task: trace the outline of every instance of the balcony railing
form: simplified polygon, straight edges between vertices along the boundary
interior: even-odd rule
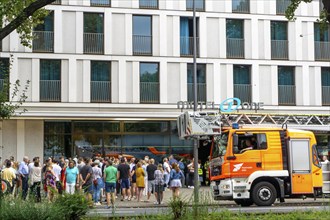
[[[93,6],[109,7],[111,6],[111,0],[90,0],[90,5]]]
[[[274,59],[288,59],[288,41],[286,40],[271,40],[271,58]]]
[[[181,37],[180,40],[180,52],[181,56],[193,56],[193,37]],[[197,36],[196,41],[196,55],[199,56],[199,39]]]
[[[243,102],[247,102],[251,103],[252,101],[252,88],[250,84],[234,84],[234,97],[240,98],[239,99]]]
[[[330,104],[330,86],[322,86],[322,105],[326,105],[329,106]]]
[[[330,60],[330,42],[327,42],[315,41],[314,46],[315,44],[315,60]]]
[[[104,34],[102,33],[84,33],[84,53],[91,54],[103,54],[104,52]]]
[[[139,8],[146,9],[158,9],[158,0],[139,0]]]
[[[206,102],[206,83],[197,83],[197,101],[202,101]],[[194,84],[192,83],[188,83],[187,87],[188,89],[188,101],[194,101]]]
[[[59,102],[61,101],[61,80],[40,80],[40,101]]]
[[[290,4],[291,2],[291,0],[276,0],[276,13],[279,15],[284,15],[286,10]]]
[[[109,81],[91,81],[91,102],[111,102],[111,82]]]
[[[296,95],[295,86],[293,85],[278,85],[278,104],[281,105],[295,105],[296,103]]]
[[[241,13],[250,13],[250,1],[248,0],[233,0],[232,3],[232,12]]]
[[[146,103],[148,104],[157,103],[155,104],[159,103],[159,82],[140,82],[140,103]]]
[[[152,55],[152,36],[151,36],[133,35],[133,54],[136,55]]]
[[[244,58],[244,39],[232,38],[227,38],[227,58]]]
[[[205,11],[205,5],[204,0],[195,0],[195,4],[196,11]],[[193,10],[193,2],[194,0],[186,0],[186,10],[190,10],[189,11]]]
[[[33,41],[33,45],[32,48],[34,52],[53,52],[54,50],[54,32],[52,31],[34,31],[33,34],[35,38]]]
[[[61,0],[56,0],[51,4],[61,5]]]

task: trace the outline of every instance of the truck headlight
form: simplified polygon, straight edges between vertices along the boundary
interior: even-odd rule
[[[221,189],[230,189],[230,185],[221,185]]]

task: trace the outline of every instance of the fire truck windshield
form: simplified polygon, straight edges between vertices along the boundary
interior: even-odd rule
[[[220,157],[224,155],[226,152],[227,145],[228,139],[228,132],[224,132],[219,136],[215,136],[214,141],[214,143],[212,151],[212,158]]]

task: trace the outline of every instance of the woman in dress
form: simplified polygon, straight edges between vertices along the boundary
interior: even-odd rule
[[[57,192],[56,183],[56,177],[54,172],[53,169],[52,165],[47,165],[45,175],[45,183],[47,191],[47,194],[49,202],[51,202],[53,201],[55,192]]]
[[[180,191],[178,190],[182,187],[181,180],[181,179],[185,177],[184,176],[183,172],[180,169],[177,163],[173,163],[172,165],[172,169],[170,173],[170,177],[171,183],[170,181],[170,186],[172,190],[173,196],[174,199],[179,197]]]
[[[136,175],[136,179],[137,191],[138,189],[137,193],[137,197],[138,203],[141,199],[142,195],[142,193],[145,187],[144,180],[145,173],[142,167],[142,166],[141,162],[138,162],[136,166],[137,166],[135,173]]]
[[[164,177],[164,173],[163,166],[162,164],[158,164],[157,169],[154,174],[155,180],[155,194],[156,200],[154,204],[162,204],[163,197],[164,185],[165,184]]]

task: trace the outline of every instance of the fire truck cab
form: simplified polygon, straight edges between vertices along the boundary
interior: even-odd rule
[[[212,142],[209,173],[213,195],[215,200],[233,200],[238,204],[242,206],[249,206],[253,204],[260,206],[271,206],[278,198],[282,203],[286,197],[316,196],[322,194],[322,171],[317,154],[315,137],[313,133],[309,131],[280,128],[260,128],[256,127],[244,128],[234,126],[229,128],[222,128],[221,134],[212,137]]]

